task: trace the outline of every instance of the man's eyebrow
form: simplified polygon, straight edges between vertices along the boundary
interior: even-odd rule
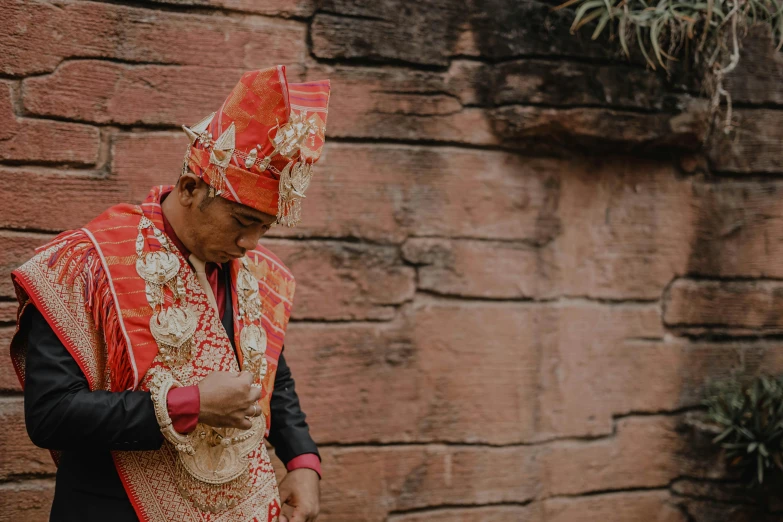
[[[264,221],[263,217],[256,215],[240,209],[236,209],[235,212],[240,216],[247,219],[260,223],[265,224]]]

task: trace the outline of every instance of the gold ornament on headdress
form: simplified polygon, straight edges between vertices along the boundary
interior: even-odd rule
[[[235,146],[236,130],[233,121],[226,130],[214,141],[212,134],[208,132],[208,128],[212,121],[216,113],[212,113],[211,115],[205,118],[192,127],[182,126],[190,141],[190,146],[192,146],[197,142],[204,146],[205,149],[210,150],[210,165],[214,165],[216,174],[214,182],[216,195],[221,195],[225,186],[225,173],[226,169],[230,163],[235,150]],[[184,158],[183,174],[186,170],[189,153],[189,147]],[[210,189],[210,196],[214,194]]]
[[[190,145],[201,144],[205,149],[210,150],[210,164],[214,166],[217,175],[213,185],[217,195],[221,195],[225,185],[225,172],[235,154],[250,172],[256,167],[262,172],[270,168],[280,176],[277,224],[293,227],[301,221],[301,200],[305,198],[305,192],[309,186],[313,175],[312,164],[306,160],[313,159],[311,151],[306,145],[306,140],[315,136],[324,136],[323,122],[315,114],[308,118],[305,111],[291,111],[289,121],[282,125],[277,125],[275,135],[271,136],[273,129],[269,132],[269,140],[274,147],[273,151],[265,157],[260,157],[261,144],[256,145],[247,153],[235,150],[236,130],[233,122],[215,141],[208,129],[214,117],[215,112],[192,127],[182,126],[190,141]],[[289,161],[280,172],[270,165],[273,159],[281,156]],[[187,169],[189,150],[186,154],[183,172]]]

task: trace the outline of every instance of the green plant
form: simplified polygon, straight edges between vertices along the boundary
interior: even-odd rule
[[[783,0],[662,0],[648,2],[644,0],[569,0],[554,9],[575,6],[575,17],[571,28],[573,33],[590,22],[596,22],[591,38],[596,39],[608,29],[610,40],[618,41],[623,53],[630,58],[632,46],[637,47],[649,66],[655,70],[659,66],[668,72],[672,62],[686,60],[704,75],[704,87],[711,99],[713,114],[717,114],[721,99],[726,101],[725,130],[731,127],[731,96],[723,87],[723,78],[736,68],[740,58],[739,45],[742,30],[752,23],[765,23],[770,25],[780,50],[783,45]]]
[[[749,486],[760,486],[769,478],[770,474],[780,474],[783,470],[783,377],[760,376],[750,381],[731,379],[718,382],[711,385],[704,401],[709,421],[719,426],[722,431],[713,441],[720,444],[725,451],[729,466],[741,471]]]

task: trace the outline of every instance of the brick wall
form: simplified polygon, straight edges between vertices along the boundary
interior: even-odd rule
[[[568,34],[569,14],[551,13],[548,4],[529,1],[169,0],[92,2],[0,0],[0,267],[0,338],[7,347],[16,313],[8,273],[57,231],[79,226],[111,204],[142,199],[150,185],[175,181],[184,144],[179,124],[193,124],[218,105],[244,70],[285,62],[291,79],[331,78],[333,87],[326,152],[308,196],[303,227],[274,233],[264,242],[287,261],[299,280],[294,317],[286,343],[303,402],[324,457],[322,521],[702,522],[778,520],[766,506],[753,506],[741,490],[723,482],[723,470],[691,427],[706,380],[736,372],[783,371],[781,291],[783,248],[782,61],[763,34],[752,34],[739,71],[729,81],[741,123],[740,133],[702,145],[705,102],[683,85],[672,86],[637,62],[616,60],[607,44]],[[27,441],[18,385],[6,357],[0,363],[0,521],[46,521],[55,470],[47,454]]]

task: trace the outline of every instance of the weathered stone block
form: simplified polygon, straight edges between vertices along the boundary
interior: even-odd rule
[[[214,8],[276,16],[287,17],[293,16],[302,17],[308,17],[312,15],[315,10],[315,2],[312,0],[277,0],[258,2],[255,0],[151,0],[155,3]]]
[[[0,30],[0,50],[4,57],[0,70],[5,75],[23,76],[53,71],[65,58],[111,58],[131,62],[191,65],[206,67],[249,69],[276,63],[301,63],[306,52],[305,25],[299,22],[276,19],[223,17],[216,24],[214,17],[202,14],[182,13],[102,3],[68,3],[61,6],[43,3],[30,10],[28,3],[18,0],[3,0],[1,5],[6,19]]]
[[[30,441],[25,428],[23,402],[21,397],[7,397],[0,399],[0,418],[3,422],[4,428],[0,434],[0,445],[3,449],[3,458],[0,462],[0,479],[5,480],[16,475],[45,475],[55,473],[54,463],[50,454],[47,450],[35,447]]]
[[[783,159],[781,141],[783,137],[783,124],[779,111],[762,108],[747,108],[733,111],[736,122],[736,128],[728,134],[716,131],[709,143],[710,147],[708,151],[710,162],[713,169],[718,171],[742,173],[766,173],[783,171]]]
[[[777,224],[783,216],[783,184],[773,180],[753,182],[729,181],[695,183],[693,190],[695,214],[686,274],[727,277],[762,277],[778,278],[783,277],[783,229]]]
[[[572,154],[575,147],[591,154],[598,152],[618,149],[622,151],[664,148],[686,150],[696,150],[700,148],[707,129],[706,104],[699,100],[692,100],[684,106],[681,113],[642,113],[600,108],[578,108],[560,109],[521,105],[510,105],[491,110],[489,115],[495,133],[506,146],[520,146],[524,148]]]
[[[511,506],[489,507],[459,508],[436,509],[406,514],[393,515],[388,518],[388,522],[474,522],[479,520],[483,522],[508,522],[513,520],[529,522],[541,522],[538,506]]]
[[[97,128],[74,123],[18,118],[14,115],[11,84],[0,81],[0,145],[0,160],[19,162],[64,163],[75,165],[92,165],[97,162],[100,143],[100,134]]]
[[[461,25],[464,19],[464,7],[453,3],[427,1],[415,3],[397,1],[371,4],[337,1],[327,3],[322,8],[333,14],[316,14],[311,27],[313,53],[320,58],[351,60],[358,59],[381,61],[392,60],[425,65],[446,65],[461,31]]]
[[[112,142],[112,171],[114,178],[123,189],[118,195],[121,199],[110,202],[106,207],[120,202],[133,203],[142,203],[147,196],[151,187],[158,185],[170,185],[176,182],[181,172],[185,152],[188,146],[187,137],[181,132],[161,132],[157,133],[125,133],[114,135]]]
[[[613,53],[600,42],[593,41],[585,34],[570,35],[569,28],[573,15],[568,11],[552,11],[550,6],[541,2],[516,2],[512,0],[497,0],[472,4],[462,4],[432,0],[412,4],[398,1],[370,4],[351,1],[334,0],[322,4],[321,8],[326,14],[317,14],[312,25],[313,51],[318,58],[350,60],[398,61],[429,66],[447,65],[450,56],[459,55],[481,56],[496,59],[527,55],[550,56],[606,57]]]
[[[531,239],[537,242],[547,240],[556,230],[551,215],[551,206],[546,206],[551,190],[545,180],[558,172],[559,165],[546,160],[525,160],[514,155],[499,152],[419,147],[398,145],[386,146],[333,143],[327,145],[304,205],[302,224],[293,229],[274,228],[272,236],[362,237],[385,242],[401,242],[408,234],[440,236],[479,237],[502,239]],[[176,133],[117,134],[113,148],[113,171],[129,188],[122,198],[130,202],[143,201],[152,185],[173,183],[179,174],[187,141],[184,136]]]
[[[16,321],[16,318],[18,309],[18,305],[16,301],[10,301],[8,302],[0,302],[0,323],[12,323]]]
[[[618,420],[614,436],[592,441],[572,441],[554,442],[541,448],[538,457],[543,475],[543,496],[572,496],[591,492],[637,488],[665,488],[681,471],[681,463],[676,457],[685,449],[682,437],[675,431],[679,419],[671,417],[654,416],[650,417],[631,417]]]
[[[50,75],[34,77],[23,81],[24,97],[24,109],[30,113],[107,124],[138,125],[191,125],[219,108],[245,71],[243,68],[229,69],[193,66],[149,65],[133,65],[93,60],[66,61]],[[289,81],[299,81],[303,72],[300,66],[292,65],[286,71]]]
[[[48,235],[28,233],[20,233],[5,231],[0,231],[0,244],[3,246],[0,249],[0,296],[11,299],[16,296],[10,276],[11,272],[17,268],[25,261],[34,255],[35,248],[44,244],[52,237]]]
[[[691,254],[691,224],[694,218],[691,181],[678,179],[673,168],[666,163],[646,162],[643,168],[629,168],[628,160],[595,160],[562,161],[559,175],[549,176],[545,182],[549,196],[541,202],[539,226],[550,229],[550,234],[542,234],[543,245],[518,242],[411,238],[404,244],[403,253],[410,262],[417,265],[420,288],[443,294],[495,298],[520,298],[549,299],[561,296],[585,296],[617,300],[630,299],[658,300],[663,289],[676,275],[684,273]]]
[[[526,104],[541,104],[552,106],[588,105],[660,111],[677,102],[667,92],[661,76],[651,71],[625,64],[609,65],[599,65],[557,60],[527,59],[501,63],[485,72],[485,76],[476,80],[491,83],[492,100],[495,105]]]
[[[320,519],[333,522],[354,519],[370,522],[385,521],[389,512],[447,505],[477,505],[489,503],[525,502],[534,497],[537,486],[534,476],[529,473],[533,458],[531,450],[523,447],[505,448],[456,448],[435,445],[425,446],[374,448],[330,448],[322,450],[324,469],[329,471],[323,489]]]
[[[7,482],[0,485],[0,522],[41,522],[49,519],[49,515],[54,494],[54,480],[41,479],[39,480],[28,480],[21,482]]]
[[[261,240],[264,244],[275,252],[293,272],[297,282],[293,318],[313,320],[389,320],[394,318],[396,308],[406,301],[412,300],[416,288],[414,268],[404,266],[397,247],[324,241]]]
[[[548,268],[539,262],[540,256],[537,249],[523,244],[491,241],[414,238],[403,244],[403,254],[406,260],[418,266],[418,288],[440,294],[494,298],[521,298],[538,297],[547,292],[548,280],[546,274]]]
[[[783,104],[783,92],[780,88],[783,77],[783,58],[777,48],[778,44],[772,32],[772,27],[768,24],[760,23],[749,27],[742,41],[741,57],[735,70],[726,76],[724,87],[731,95],[733,101],[762,105],[767,104]]]
[[[663,336],[659,312],[655,306],[611,306],[574,303],[551,306],[498,303],[473,303],[469,305],[419,298],[405,310],[404,320],[380,325],[338,325],[294,324],[287,335],[287,358],[297,376],[298,387],[318,442],[387,442],[466,441],[508,444],[570,436],[603,435],[613,432],[612,416],[635,411],[653,412],[679,407],[683,383],[669,376],[682,360],[682,343],[638,341]],[[475,398],[495,396],[493,409]]]
[[[544,502],[545,521],[550,522],[591,522],[599,520],[603,522],[685,522],[689,520],[677,507],[667,491],[643,491],[641,492],[623,492],[578,498],[571,498],[551,499]]]
[[[286,356],[296,376],[298,388],[316,438],[319,442],[406,441],[469,441],[501,444],[532,439],[534,426],[536,368],[535,353],[518,345],[533,320],[523,310],[510,306],[484,306],[465,309],[455,306],[418,303],[405,321],[380,325],[334,325],[294,324],[286,337]],[[485,408],[477,396],[497,397],[493,408]]]
[[[0,191],[0,208],[5,209],[0,215],[0,226],[15,229],[31,229],[56,232],[80,227],[96,217],[108,207],[123,200],[128,193],[127,185],[118,179],[94,174],[21,167],[17,168],[0,167],[0,176],[8,186],[13,186],[14,190]],[[30,209],[46,209],[46,211],[31,212]]]
[[[670,286],[665,300],[664,319],[668,326],[693,334],[708,332],[732,335],[746,335],[775,334],[783,332],[783,283],[775,281],[712,281],[679,279]]]
[[[0,344],[4,349],[5,353],[0,358],[0,391],[8,391],[17,392],[22,390],[20,383],[12,364],[11,359],[8,353],[12,337],[16,328],[15,326],[7,326],[5,327],[0,327]]]

